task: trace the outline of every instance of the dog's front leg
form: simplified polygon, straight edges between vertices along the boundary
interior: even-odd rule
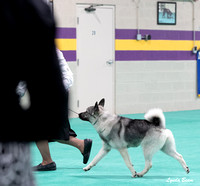
[[[128,153],[127,148],[122,148],[124,149],[119,149],[119,151],[124,160],[127,167],[128,167],[132,174],[132,177],[136,177],[137,175],[137,174],[130,160],[129,154]]]
[[[95,157],[91,162],[90,164],[83,168],[84,171],[88,171],[89,170],[99,162],[111,149],[107,147],[104,145],[103,146]]]

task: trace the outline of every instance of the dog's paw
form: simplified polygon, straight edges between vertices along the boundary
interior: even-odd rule
[[[137,176],[137,172],[134,172],[136,173],[131,176],[134,178],[138,177]]]
[[[141,173],[137,173],[137,177],[143,177],[143,174]]]
[[[91,166],[87,166],[82,169],[85,171],[89,171],[91,168]]]
[[[190,172],[189,167],[186,167],[186,173],[188,174]]]

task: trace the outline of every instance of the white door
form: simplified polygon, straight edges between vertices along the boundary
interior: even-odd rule
[[[86,11],[85,8],[87,8],[91,5],[77,5],[77,96],[78,98],[77,103],[79,112],[83,111],[89,106],[94,105],[96,101],[100,101],[104,97],[106,101],[105,108],[111,112],[114,112],[114,60],[114,6],[99,6],[93,7],[93,11]]]

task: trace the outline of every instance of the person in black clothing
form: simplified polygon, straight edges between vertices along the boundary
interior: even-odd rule
[[[27,185],[31,186],[34,185],[34,181],[31,170],[30,163],[30,155],[29,142],[33,141],[57,139],[59,137],[61,128],[65,125],[68,118],[68,94],[65,90],[62,79],[60,67],[58,61],[54,42],[55,34],[55,23],[49,8],[42,0],[3,0],[0,5],[0,19],[1,27],[0,31],[1,39],[1,46],[0,83],[1,87],[0,96],[0,106],[1,110],[0,125],[0,185]],[[25,81],[29,91],[31,104],[27,110],[23,110],[19,104],[19,97],[15,90],[20,81]]]
[[[58,142],[76,147],[82,153],[83,157],[83,162],[85,165],[88,161],[90,154],[92,144],[92,140],[91,139],[87,139],[81,140],[77,138],[77,134],[72,130],[68,119],[66,123],[66,125],[60,130],[60,134],[58,139],[53,139]],[[52,160],[49,148],[48,141],[49,140],[45,140],[41,141],[37,141],[36,144],[41,154],[42,158],[42,163],[41,163],[33,168],[34,171],[49,171],[56,170],[56,163]],[[73,74],[66,61],[62,53],[59,49],[56,49],[59,62],[59,64],[61,68],[63,83],[67,92],[69,89],[72,85],[73,83]],[[26,83],[21,81],[17,87],[16,91],[20,96],[21,97],[20,102],[23,108],[26,109],[28,105],[25,108],[25,104],[23,107],[23,100],[25,100],[24,95],[28,95],[26,85]]]

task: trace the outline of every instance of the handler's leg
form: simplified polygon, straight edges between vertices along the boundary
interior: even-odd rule
[[[41,154],[42,158],[42,163],[40,164],[45,165],[46,165],[53,162],[53,160],[52,160],[49,147],[48,142],[47,140],[42,140],[44,141],[40,141],[36,142],[36,144]]]
[[[38,165],[34,167],[33,168],[34,171],[49,171],[56,170],[56,166],[55,162],[52,161],[54,160],[52,160],[49,148],[48,141],[46,140],[42,140],[44,141],[40,141],[36,142],[36,144],[41,154],[42,158],[42,163],[41,163]]]
[[[79,149],[79,150],[83,156],[83,163],[86,164],[88,162],[90,155],[92,145],[92,141],[91,139],[87,139],[81,140],[73,136],[70,136],[68,141],[60,140],[56,140],[59,142],[63,144],[71,145],[72,146],[78,149]]]
[[[69,136],[69,140],[68,141],[62,140],[56,140],[60,143],[70,145],[76,148],[82,153],[83,153],[84,149],[84,140],[81,140],[75,137],[71,136]]]

